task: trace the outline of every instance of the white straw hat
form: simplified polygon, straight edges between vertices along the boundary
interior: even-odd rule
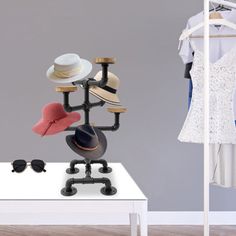
[[[89,92],[93,95],[102,100],[110,104],[115,105],[121,105],[120,102],[120,101],[116,93],[117,93],[117,89],[119,88],[120,81],[118,77],[114,74],[110,72],[108,72],[108,80],[106,86],[102,88],[97,86],[91,86]],[[100,81],[102,77],[102,71],[100,71],[95,75],[94,79],[97,81]]]
[[[91,72],[92,68],[92,64],[88,61],[79,57],[79,55],[72,53],[69,53],[61,55],[54,60],[54,65],[53,65],[48,69],[47,73],[47,77],[52,81],[58,83],[69,83],[83,79],[85,77]]]

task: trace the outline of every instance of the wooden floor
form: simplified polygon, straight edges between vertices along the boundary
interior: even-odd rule
[[[0,226],[0,236],[130,236],[130,228],[127,226]],[[149,226],[149,236],[203,236],[203,227],[199,226]],[[211,226],[211,236],[236,236],[236,226]]]

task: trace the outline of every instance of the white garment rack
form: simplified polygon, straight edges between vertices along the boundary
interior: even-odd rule
[[[236,8],[236,4],[231,2],[220,0],[204,0],[204,236],[209,236],[209,189],[210,191],[209,184],[209,130],[209,76],[209,66],[210,62],[209,55],[209,40],[210,36],[209,31],[209,2],[218,4],[226,6],[232,8]]]

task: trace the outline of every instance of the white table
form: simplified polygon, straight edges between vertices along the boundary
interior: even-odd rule
[[[72,177],[77,178],[84,177],[84,165],[77,165],[81,172],[71,175],[64,172],[69,167],[69,163],[47,163],[46,168],[47,172],[39,173],[34,172],[29,166],[23,173],[11,173],[12,167],[10,163],[0,163],[0,225],[15,224],[65,224],[78,224],[84,220],[85,215],[96,216],[99,222],[100,214],[112,215],[115,214],[126,214],[129,219],[131,227],[131,236],[137,236],[137,224],[139,219],[141,236],[147,236],[147,199],[126,170],[121,163],[108,163],[113,170],[111,173],[107,174],[98,173],[98,168],[102,166],[98,164],[92,164],[92,177],[106,177],[110,178],[112,185],[117,188],[117,194],[110,196],[106,196],[100,193],[100,189],[105,185],[101,184],[74,184],[78,191],[74,196],[68,197],[62,196],[60,192],[65,185],[66,180]]]

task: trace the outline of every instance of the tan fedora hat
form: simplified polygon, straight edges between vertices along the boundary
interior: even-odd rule
[[[115,105],[121,105],[117,94],[117,90],[119,87],[120,81],[118,77],[114,74],[110,72],[108,72],[108,80],[106,86],[102,88],[97,86],[92,86],[89,91],[91,94],[104,101],[110,104]],[[95,75],[94,79],[97,81],[100,81],[102,77],[102,71],[100,71]]]

